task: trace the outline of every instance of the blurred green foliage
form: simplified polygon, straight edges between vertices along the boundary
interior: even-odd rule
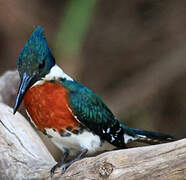
[[[87,34],[88,29],[95,10],[97,0],[81,0],[75,1],[77,0],[70,0],[66,5],[66,6],[63,19],[61,24],[57,33],[55,44],[54,46],[56,51],[56,55],[59,57],[65,57],[65,59],[72,59],[73,57],[77,57],[77,56],[80,52],[84,41]]]

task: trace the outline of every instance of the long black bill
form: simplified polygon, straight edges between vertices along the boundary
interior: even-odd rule
[[[20,105],[25,94],[27,90],[32,84],[33,83],[31,83],[34,78],[35,77],[29,76],[25,73],[24,73],[21,79],[21,81],[17,95],[15,104],[13,110],[13,114],[15,114]]]

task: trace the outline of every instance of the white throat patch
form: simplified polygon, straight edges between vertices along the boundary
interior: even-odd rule
[[[60,78],[64,78],[68,80],[73,81],[73,79],[71,77],[64,73],[64,72],[57,64],[53,66],[48,74],[43,78],[35,83],[32,87],[37,85],[41,85],[46,81],[48,81]]]
[[[54,65],[51,69],[49,73],[42,79],[45,80],[51,80],[57,78],[55,79],[60,78],[64,78],[68,80],[73,81],[73,79],[71,77],[64,73],[64,72],[58,65]]]

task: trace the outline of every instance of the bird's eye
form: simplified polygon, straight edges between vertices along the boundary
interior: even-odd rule
[[[40,65],[39,63],[39,69],[41,69],[45,67],[45,61],[44,59]]]

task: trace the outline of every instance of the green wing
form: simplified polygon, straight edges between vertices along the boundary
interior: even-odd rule
[[[72,109],[74,113],[82,123],[86,125],[86,126],[91,129],[96,127],[94,126],[102,126],[110,121],[112,121],[114,118],[113,114],[111,112],[106,106],[97,94],[93,92],[88,91],[84,90],[87,92],[72,93],[70,96],[70,106]]]
[[[104,129],[106,131],[108,127],[112,126],[116,123],[118,123],[118,121],[117,121],[112,113],[103,102],[99,96],[94,92],[84,86],[76,81],[62,81],[64,82],[60,82],[69,90],[69,98],[70,106],[73,112],[77,118],[80,122],[91,130],[100,135],[104,135],[103,133]]]
[[[124,141],[124,137],[123,135],[127,133],[128,134],[132,136],[136,136],[135,135],[131,129],[127,127],[116,119],[112,113],[103,102],[99,96],[94,92],[84,86],[76,81],[70,81],[64,80],[60,82],[62,83],[64,87],[66,87],[69,92],[69,98],[70,106],[74,114],[80,122],[90,130],[101,137],[104,140],[106,140],[112,144],[118,147],[122,147],[123,148],[125,146]]]

